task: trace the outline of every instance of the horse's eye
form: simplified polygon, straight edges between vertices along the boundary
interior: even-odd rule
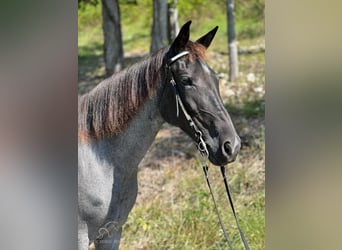
[[[192,81],[191,78],[187,77],[186,77],[182,79],[181,82],[183,85],[192,85]]]

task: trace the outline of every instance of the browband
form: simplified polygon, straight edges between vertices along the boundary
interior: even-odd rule
[[[176,55],[169,60],[168,65],[169,66],[180,58],[184,56],[185,55],[189,54],[189,53],[188,51],[184,51]]]

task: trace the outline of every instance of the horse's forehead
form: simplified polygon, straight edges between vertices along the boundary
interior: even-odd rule
[[[204,71],[205,74],[211,74],[211,70],[207,64],[208,63],[203,62],[205,61],[199,60],[199,62],[201,66]]]
[[[186,61],[180,61],[179,66],[179,67],[181,70],[190,71],[188,70],[192,71],[193,70],[195,74],[197,74],[203,71],[204,74],[212,75],[212,71],[211,69],[205,61],[198,59],[194,60],[196,61],[190,61],[192,60]],[[191,68],[190,65],[193,65]],[[193,68],[192,69],[192,70],[189,69]]]

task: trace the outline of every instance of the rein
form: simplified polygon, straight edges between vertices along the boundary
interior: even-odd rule
[[[182,101],[179,94],[178,90],[176,86],[177,84],[174,79],[170,66],[176,61],[190,52],[186,51],[183,51],[170,59],[166,65],[167,73],[170,73],[171,77],[170,83],[171,83],[173,91],[175,95],[176,103],[176,107],[177,117],[179,117],[179,107],[180,107],[185,117],[189,123],[189,126],[194,130],[197,140],[197,147],[201,155],[208,160],[209,154],[206,144],[203,139],[202,133],[198,128],[189,114],[186,110]],[[239,224],[228,183],[225,172],[225,166],[221,166],[220,168],[226,191],[228,198],[235,220],[242,241],[246,250],[250,250],[249,246],[241,229]],[[230,249],[234,250],[231,241],[225,228],[220,214],[217,205],[211,186],[208,173],[208,168],[209,170],[208,164],[204,164],[203,169],[208,187],[213,200],[216,212],[218,216],[219,221],[226,240]]]

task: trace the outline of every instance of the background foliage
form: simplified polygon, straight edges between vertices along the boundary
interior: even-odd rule
[[[121,15],[121,20],[125,51],[129,50],[137,46],[141,46],[144,50],[148,51],[150,40],[150,36],[152,21],[152,0],[137,0],[137,4],[130,4],[125,0],[120,1]],[[201,35],[203,31],[211,28],[216,25],[219,25],[221,30],[217,36],[222,36],[222,43],[226,35],[226,1],[218,0],[178,0],[179,21],[180,25],[189,20],[193,20],[192,29],[195,35]],[[236,29],[238,40],[256,38],[264,34],[264,0],[235,0],[235,7]],[[101,41],[101,3],[94,5],[83,1],[79,3],[79,13],[78,24],[80,37],[87,36],[91,37],[96,35],[96,41]],[[91,33],[89,34],[83,34],[83,30]]]

